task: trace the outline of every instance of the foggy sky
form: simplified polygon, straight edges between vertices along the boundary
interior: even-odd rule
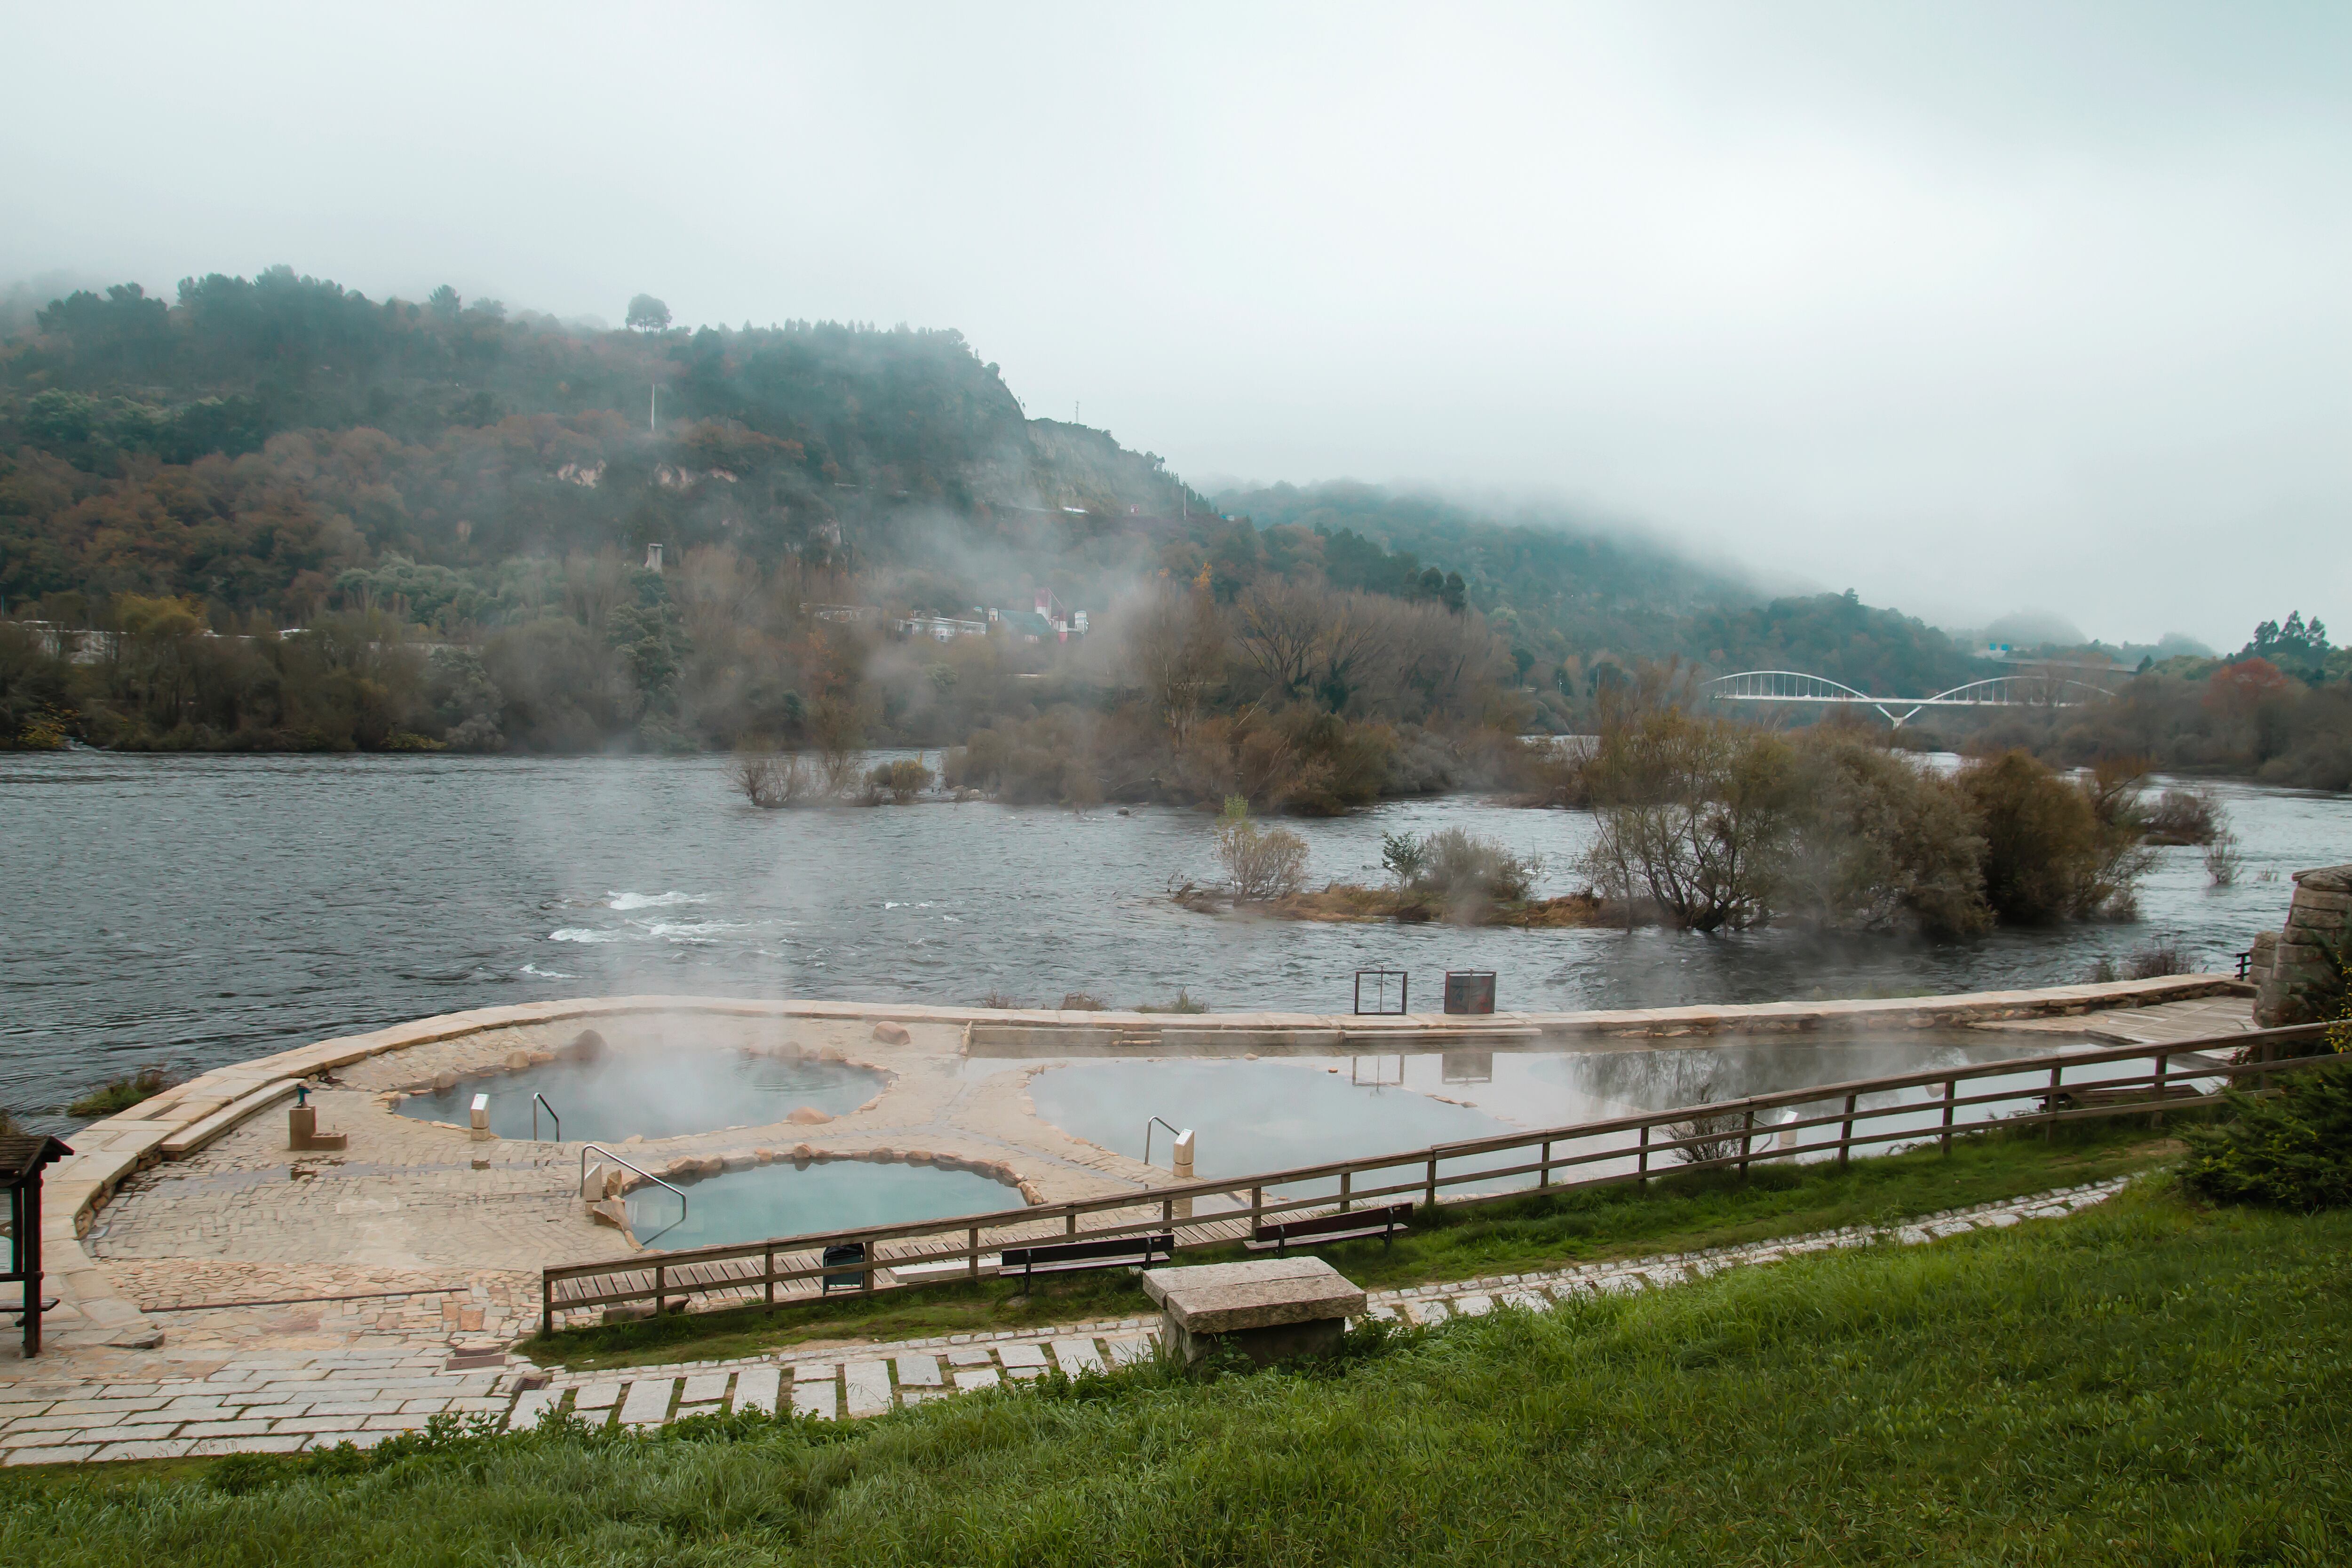
[[[1516,490],[1643,521],[1704,554],[1966,626],[2036,605],[2117,641],[2182,630],[2233,649],[2259,619],[2299,608],[2352,626],[2352,7],[2232,5],[1628,5],[1515,8],[507,6],[83,8],[8,4],[13,100],[1,172],[0,281],[64,268],[165,289],[185,274],[287,264],[369,292],[419,297],[442,280],[523,307],[618,319],[636,290],[663,296],[683,323],[831,318],[959,327],[1036,415],[1082,416],[1199,482],[1359,478]]]

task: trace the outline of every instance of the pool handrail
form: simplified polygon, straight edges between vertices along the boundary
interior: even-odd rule
[[[534,1091],[532,1098],[532,1138],[534,1142],[538,1141],[538,1112],[543,1106],[554,1123],[557,1142],[562,1141],[560,1114],[556,1112],[551,1102],[547,1101],[542,1092]]]
[[[1150,1166],[1150,1156],[1153,1124],[1165,1128],[1181,1140],[1182,1131],[1155,1113],[1147,1120],[1145,1149],[1143,1162],[1146,1166]]]
[[[591,1152],[602,1154],[614,1163],[670,1191],[681,1200],[681,1224],[688,1212],[688,1200],[684,1191],[663,1178],[636,1165],[632,1162],[600,1145],[592,1142],[583,1144],[581,1155],[581,1164],[578,1186],[584,1190],[588,1156]]]

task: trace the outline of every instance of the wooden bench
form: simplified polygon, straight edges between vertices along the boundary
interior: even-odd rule
[[[1275,1250],[1279,1257],[1293,1244],[1318,1244],[1377,1237],[1390,1243],[1396,1233],[1407,1228],[1413,1206],[1408,1203],[1381,1207],[1339,1212],[1317,1217],[1259,1225],[1244,1245],[1251,1250]]]
[[[1018,1268],[1025,1280],[1033,1273],[1074,1271],[1124,1267],[1149,1268],[1155,1261],[1172,1261],[1174,1237],[1171,1232],[1107,1239],[1003,1248],[1001,1254],[1003,1272],[1008,1274]]]

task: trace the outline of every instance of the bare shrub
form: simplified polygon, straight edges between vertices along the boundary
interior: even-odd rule
[[[805,762],[794,755],[748,753],[736,758],[729,773],[732,784],[752,805],[762,809],[776,809],[810,802],[816,793],[815,780]]]
[[[1786,742],[1725,720],[1696,717],[1674,707],[1612,719],[1584,771],[1599,816],[1599,831],[1582,866],[1602,895],[1631,909],[1645,899],[1675,924],[1700,931],[1745,929],[1769,920],[1770,871],[1790,832],[1791,759]]]
[[[992,988],[977,1004],[982,1008],[1006,1010],[1019,1008],[1022,1005],[1015,997]]]
[[[857,779],[865,728],[863,719],[855,706],[835,697],[822,700],[811,711],[808,727],[819,748],[819,764],[824,794],[834,796],[849,795]]]
[[[1065,994],[1058,1006],[1063,1010],[1100,1011],[1107,1009],[1107,1003],[1090,994],[1083,992],[1072,992]]]
[[[2210,790],[2167,789],[2145,813],[2143,841],[2158,846],[2213,845],[2224,832],[2222,809]]]
[[[2243,870],[2244,859],[2239,837],[2233,831],[2221,827],[2206,846],[2203,856],[2204,866],[2212,886],[2224,887],[2234,885]]]
[[[2122,966],[2123,977],[2129,980],[2145,980],[2165,976],[2198,973],[2190,952],[2175,940],[2166,939],[2139,948],[2126,957]]]
[[[896,804],[906,804],[931,786],[935,777],[932,771],[919,760],[903,759],[877,766],[868,776],[867,799],[877,803],[885,795]]]
[[[1673,1152],[1680,1162],[1694,1164],[1736,1157],[1745,1128],[1743,1112],[1700,1113],[1662,1128],[1669,1140],[1683,1144]],[[1715,1087],[1711,1080],[1699,1085],[1696,1097],[1704,1103],[1714,1099]]]
[[[1214,828],[1217,856],[1226,870],[1234,899],[1242,901],[1265,901],[1301,890],[1307,847],[1302,837],[1283,828],[1264,828],[1248,817],[1246,801],[1239,796],[1229,797]]]
[[[1532,894],[1534,880],[1541,870],[1541,858],[1518,855],[1499,842],[1454,827],[1416,839],[1408,835],[1388,835],[1383,838],[1383,864],[1399,880],[1403,890],[1424,893],[1455,909],[1480,904],[1525,902]]]

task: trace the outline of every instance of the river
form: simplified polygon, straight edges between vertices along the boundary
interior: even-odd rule
[[[2099,960],[2171,938],[2218,967],[2284,917],[2294,869],[2352,858],[2352,798],[2216,784],[2246,854],[2245,876],[2231,889],[2209,888],[2198,849],[2162,849],[2136,923],[2005,931],[1956,944],[1811,940],[1787,931],[1726,936],[1290,923],[1188,913],[1165,897],[1171,877],[1213,878],[1205,816],[1169,808],[1068,810],[975,804],[760,813],[730,792],[723,758],[157,757],[79,752],[0,755],[1,1103],[36,1129],[69,1131],[61,1106],[90,1085],[152,1062],[174,1075],[420,1016],[533,999],[642,991],[975,1004],[992,991],[1035,1005],[1083,990],[1115,1004],[1167,1003],[1182,988],[1213,1009],[1347,1010],[1356,968],[1409,968],[1417,1005],[1433,1005],[1446,968],[1493,969],[1503,1009],[1559,1009],[1969,990],[2082,981]],[[1591,818],[1449,798],[1389,804],[1360,816],[1291,824],[1310,844],[1309,879],[1378,880],[1381,833],[1460,826],[1546,857],[1542,891],[1573,891]]]

